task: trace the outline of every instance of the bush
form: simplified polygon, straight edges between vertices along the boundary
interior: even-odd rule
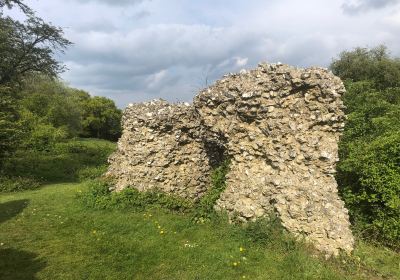
[[[5,160],[3,169],[5,174],[12,176],[27,177],[35,178],[44,182],[75,181],[86,172],[86,175],[88,175],[89,170],[81,171],[83,169],[93,168],[93,172],[101,172],[101,167],[107,163],[107,158],[115,150],[115,144],[104,140],[94,140],[73,140],[61,143],[55,143],[51,149],[42,151],[32,150],[19,150],[15,152],[13,156]]]
[[[226,187],[226,175],[229,170],[229,166],[230,160],[226,160],[221,163],[221,165],[214,169],[211,175],[211,187],[203,196],[195,206],[194,219],[196,221],[200,221],[202,222],[211,218],[215,214],[214,209],[215,204]]]
[[[400,132],[381,136],[368,143],[362,142],[357,142],[353,143],[347,147],[348,156],[340,162],[339,167],[338,180],[341,185],[340,191],[350,211],[351,216],[357,227],[362,233],[364,237],[372,238],[380,241],[388,245],[396,247],[400,247],[400,138]]]
[[[31,178],[13,177],[0,176],[0,193],[3,192],[16,192],[26,190],[31,190],[36,189],[40,186],[40,182],[35,179]]]
[[[136,189],[132,188],[128,188],[120,192],[110,192],[111,183],[105,180],[94,180],[89,182],[89,190],[79,195],[79,197],[85,206],[89,208],[102,209],[130,209],[144,210],[150,208],[164,208],[178,212],[189,212],[193,207],[193,203],[180,197],[167,194],[156,190],[144,192],[140,192]]]

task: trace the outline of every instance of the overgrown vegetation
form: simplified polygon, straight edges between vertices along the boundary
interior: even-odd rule
[[[212,218],[215,214],[214,207],[216,202],[219,198],[221,194],[226,188],[226,176],[229,170],[229,166],[230,162],[229,159],[225,159],[221,164],[212,171],[211,178],[211,184],[210,188],[201,198],[195,206],[193,217],[194,221],[199,222],[203,222]]]
[[[331,65],[333,72],[345,80],[347,92],[344,96],[344,102],[347,107],[346,112],[348,119],[340,145],[338,171],[337,178],[341,194],[349,210],[355,228],[363,237],[373,241],[377,241],[395,248],[400,249],[400,105],[400,60],[396,58],[391,58],[386,48],[381,46],[373,49],[358,48],[353,51],[344,52]]]
[[[155,208],[163,208],[179,212],[186,212],[193,208],[193,203],[185,199],[156,190],[141,192],[134,188],[128,188],[120,192],[111,192],[109,188],[113,185],[105,179],[97,179],[89,182],[89,187],[87,191],[77,195],[86,207],[96,209],[128,209],[143,210]]]
[[[92,172],[99,173],[100,165],[104,165],[114,145],[105,142],[85,141],[75,140],[79,137],[105,139],[115,141],[120,136],[121,130],[120,124],[121,112],[110,99],[103,97],[92,97],[86,92],[68,87],[59,80],[57,75],[65,70],[64,65],[56,59],[56,55],[62,53],[71,43],[65,37],[62,29],[40,19],[22,0],[0,0],[0,191],[12,191],[23,190],[37,187],[38,182],[71,181]],[[24,22],[19,21],[3,14],[3,8],[19,8],[23,13]],[[92,168],[91,172],[86,168]]]
[[[216,218],[216,213],[214,210],[214,206],[220,195],[224,190],[226,186],[225,177],[229,169],[229,160],[225,160],[217,167],[213,171],[211,175],[211,185],[209,189],[198,201],[194,202],[181,197],[165,193],[156,189],[143,192],[139,192],[135,187],[127,188],[120,192],[112,192],[113,184],[112,180],[103,178],[94,180],[89,182],[89,187],[87,191],[79,194],[79,197],[86,207],[96,209],[134,209],[142,211],[147,209],[158,208],[163,208],[178,212],[191,214],[190,215],[195,223],[203,223],[212,219],[210,218]]]
[[[106,169],[107,158],[114,151],[116,144],[108,141],[96,139],[75,139],[69,141],[56,143],[45,150],[38,150],[34,149],[28,150],[18,150],[9,157],[3,161],[2,176],[0,173],[0,191],[16,191],[37,188],[39,183],[74,181],[98,178]]]

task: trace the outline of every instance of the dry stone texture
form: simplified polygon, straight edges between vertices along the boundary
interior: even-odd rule
[[[142,191],[156,189],[195,200],[201,196],[209,185],[209,179],[210,167],[208,163],[206,151],[201,140],[199,128],[200,122],[193,107],[188,104],[178,104],[172,105],[162,100],[153,101],[139,104],[130,104],[124,112],[122,121],[123,133],[118,143],[118,150],[109,159],[110,165],[108,174],[118,179],[114,190],[118,191],[130,186]]]
[[[280,218],[284,227],[295,235],[302,236],[315,244],[316,248],[330,255],[336,254],[341,250],[348,252],[352,251],[354,240],[349,226],[348,213],[338,195],[334,176],[336,163],[338,159],[338,139],[343,128],[345,118],[341,96],[345,91],[343,83],[326,69],[316,68],[300,69],[281,64],[260,64],[256,69],[226,76],[196,96],[193,105],[183,104],[171,105],[164,101],[157,101],[129,106],[125,111],[123,119],[124,132],[117,151],[110,159],[111,165],[108,173],[117,179],[117,191],[129,186],[144,190],[156,188],[188,198],[197,199],[209,188],[208,178],[212,167],[226,157],[231,159],[230,171],[227,175],[227,188],[221,195],[215,206],[217,210],[227,211],[231,217],[235,216],[244,221],[256,219],[274,213]]]

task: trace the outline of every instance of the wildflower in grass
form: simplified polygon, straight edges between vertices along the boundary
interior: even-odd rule
[[[233,265],[234,266],[236,267],[238,264],[237,262],[234,262]]]
[[[93,230],[92,233],[95,234],[98,232],[95,230]]]
[[[245,249],[242,247],[239,248],[240,252],[244,252]]]
[[[241,277],[244,279],[247,277],[244,275]]]
[[[4,244],[5,243],[0,243],[0,246],[3,246]]]
[[[161,229],[160,234],[164,234],[164,231],[162,230]]]
[[[152,217],[152,214],[149,214],[149,217]]]
[[[162,228],[160,227],[162,226],[158,225],[158,229]]]

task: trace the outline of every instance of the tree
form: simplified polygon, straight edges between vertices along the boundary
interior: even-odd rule
[[[348,117],[344,132],[339,144],[339,156],[340,160],[337,166],[337,179],[339,186],[339,191],[349,210],[350,216],[357,229],[359,229],[364,237],[369,237],[391,246],[400,248],[400,194],[400,63],[398,58],[392,58],[385,47],[380,46],[372,49],[357,48],[352,51],[342,53],[339,59],[333,61],[331,69],[345,81],[347,91],[343,97]]]
[[[71,44],[68,40],[64,38],[62,29],[46,23],[41,19],[35,16],[29,15],[25,23],[22,23],[9,17],[0,17],[0,84],[13,84],[18,83],[24,78],[33,73],[41,73],[51,77],[55,77],[65,69],[63,65],[54,58],[55,51],[64,52],[65,48]]]
[[[33,10],[28,7],[22,0],[0,0],[0,112],[0,158],[8,155],[15,149],[22,140],[23,131],[20,116],[21,111],[19,94],[20,86],[26,78],[36,73],[41,73],[51,77],[55,77],[64,70],[64,66],[53,57],[57,51],[63,52],[67,46],[71,44],[68,40],[64,38],[62,29],[46,23],[41,19],[35,16]],[[16,6],[25,14],[26,20],[22,23],[9,17],[3,15],[3,9],[6,8],[10,9]]]
[[[6,7],[9,9],[10,9],[15,5],[19,7],[25,14],[33,14],[33,11],[27,5],[22,2],[24,1],[18,0],[0,0],[0,15],[1,13],[1,9],[4,9],[2,8]]]
[[[24,81],[20,94],[22,98],[20,103],[24,108],[39,118],[42,122],[53,126],[56,128],[64,128],[69,136],[76,136],[80,133],[82,128],[81,123],[82,109],[79,101],[82,95],[81,91],[71,89],[64,84],[57,80],[43,76],[35,75]]]
[[[358,47],[351,51],[345,51],[339,54],[339,58],[335,59],[330,66],[330,67],[334,74],[340,77],[344,80],[350,80],[354,82],[361,81],[369,81],[373,82],[376,88],[381,89],[400,86],[400,58],[391,58],[388,50],[386,46],[382,45],[371,49]]]
[[[114,101],[104,97],[93,97],[83,102],[83,118],[82,123],[84,135],[89,137],[93,137],[105,139],[110,140],[116,140],[120,137],[121,131],[121,127],[120,123],[122,112],[115,105]]]

